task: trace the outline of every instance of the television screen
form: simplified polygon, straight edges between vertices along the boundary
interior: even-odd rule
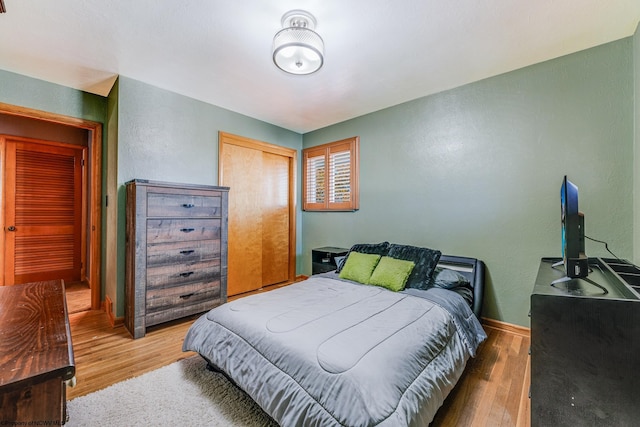
[[[587,258],[585,254],[584,231],[584,215],[578,210],[578,187],[574,184],[565,176],[563,180],[560,193],[561,199],[561,225],[562,257],[566,275],[570,278],[585,278],[588,274],[588,265]]]

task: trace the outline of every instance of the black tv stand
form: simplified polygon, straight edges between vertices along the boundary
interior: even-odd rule
[[[581,280],[586,282],[598,288],[602,291],[602,295],[608,294],[608,290],[603,286],[594,281],[587,277],[579,278],[573,278],[566,276],[562,277],[562,278],[552,281],[550,285],[554,287],[565,291],[571,294],[575,294],[577,293],[582,294],[581,288],[578,286],[574,286],[573,290],[570,283],[573,281],[577,281]],[[566,283],[566,287],[564,288],[555,285],[561,284],[562,283]]]
[[[637,425],[640,414],[637,398],[640,394],[640,383],[636,375],[640,369],[640,269],[629,262],[612,259],[589,258],[589,281],[582,279],[564,280],[564,271],[550,266],[559,259],[544,259],[540,262],[537,279],[531,297],[531,352],[531,427],[562,426],[608,426]],[[564,285],[554,286],[548,284],[559,279],[573,289],[581,286],[582,292],[566,292]],[[606,289],[608,293],[596,292],[592,281]]]
[[[582,295],[581,288],[580,290],[579,282],[573,282],[571,281],[583,280],[588,283],[589,283],[602,291],[602,296],[607,294],[610,292],[605,287],[598,283],[592,280],[588,276],[582,277],[574,277],[564,276],[551,282],[551,286],[555,288],[560,289],[571,294],[575,294]],[[562,266],[564,271],[564,260],[553,262],[550,267],[560,270]],[[555,286],[561,283],[566,283],[566,287],[562,288],[561,286]],[[589,274],[592,270],[589,266],[588,270]],[[543,258],[543,261],[547,261],[549,258]],[[575,286],[570,286],[573,284]],[[640,269],[638,272],[640,273]]]

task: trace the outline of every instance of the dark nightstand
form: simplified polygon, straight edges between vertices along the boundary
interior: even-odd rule
[[[348,253],[349,249],[334,247],[322,247],[320,248],[316,248],[312,250],[312,274],[316,274],[335,270],[337,268],[335,260],[335,256],[343,256]]]

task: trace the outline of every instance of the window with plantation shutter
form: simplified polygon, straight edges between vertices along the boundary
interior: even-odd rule
[[[303,150],[303,210],[308,211],[356,211],[359,207],[358,168],[359,146],[359,137],[355,137],[309,148]]]

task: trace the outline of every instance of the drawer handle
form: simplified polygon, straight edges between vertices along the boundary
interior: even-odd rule
[[[195,207],[195,205],[190,203],[186,203],[181,205],[183,206],[181,207],[188,208],[186,209]]]
[[[185,233],[189,233],[195,231],[195,228],[182,228],[179,230]]]
[[[192,271],[190,272],[186,272],[178,274],[183,277],[188,277],[194,274],[194,272]]]
[[[180,254],[186,255],[191,254],[195,252],[195,250],[183,250],[179,252],[181,253]]]
[[[194,293],[189,293],[191,294],[180,295],[179,298],[182,299],[187,299],[194,295]]]

